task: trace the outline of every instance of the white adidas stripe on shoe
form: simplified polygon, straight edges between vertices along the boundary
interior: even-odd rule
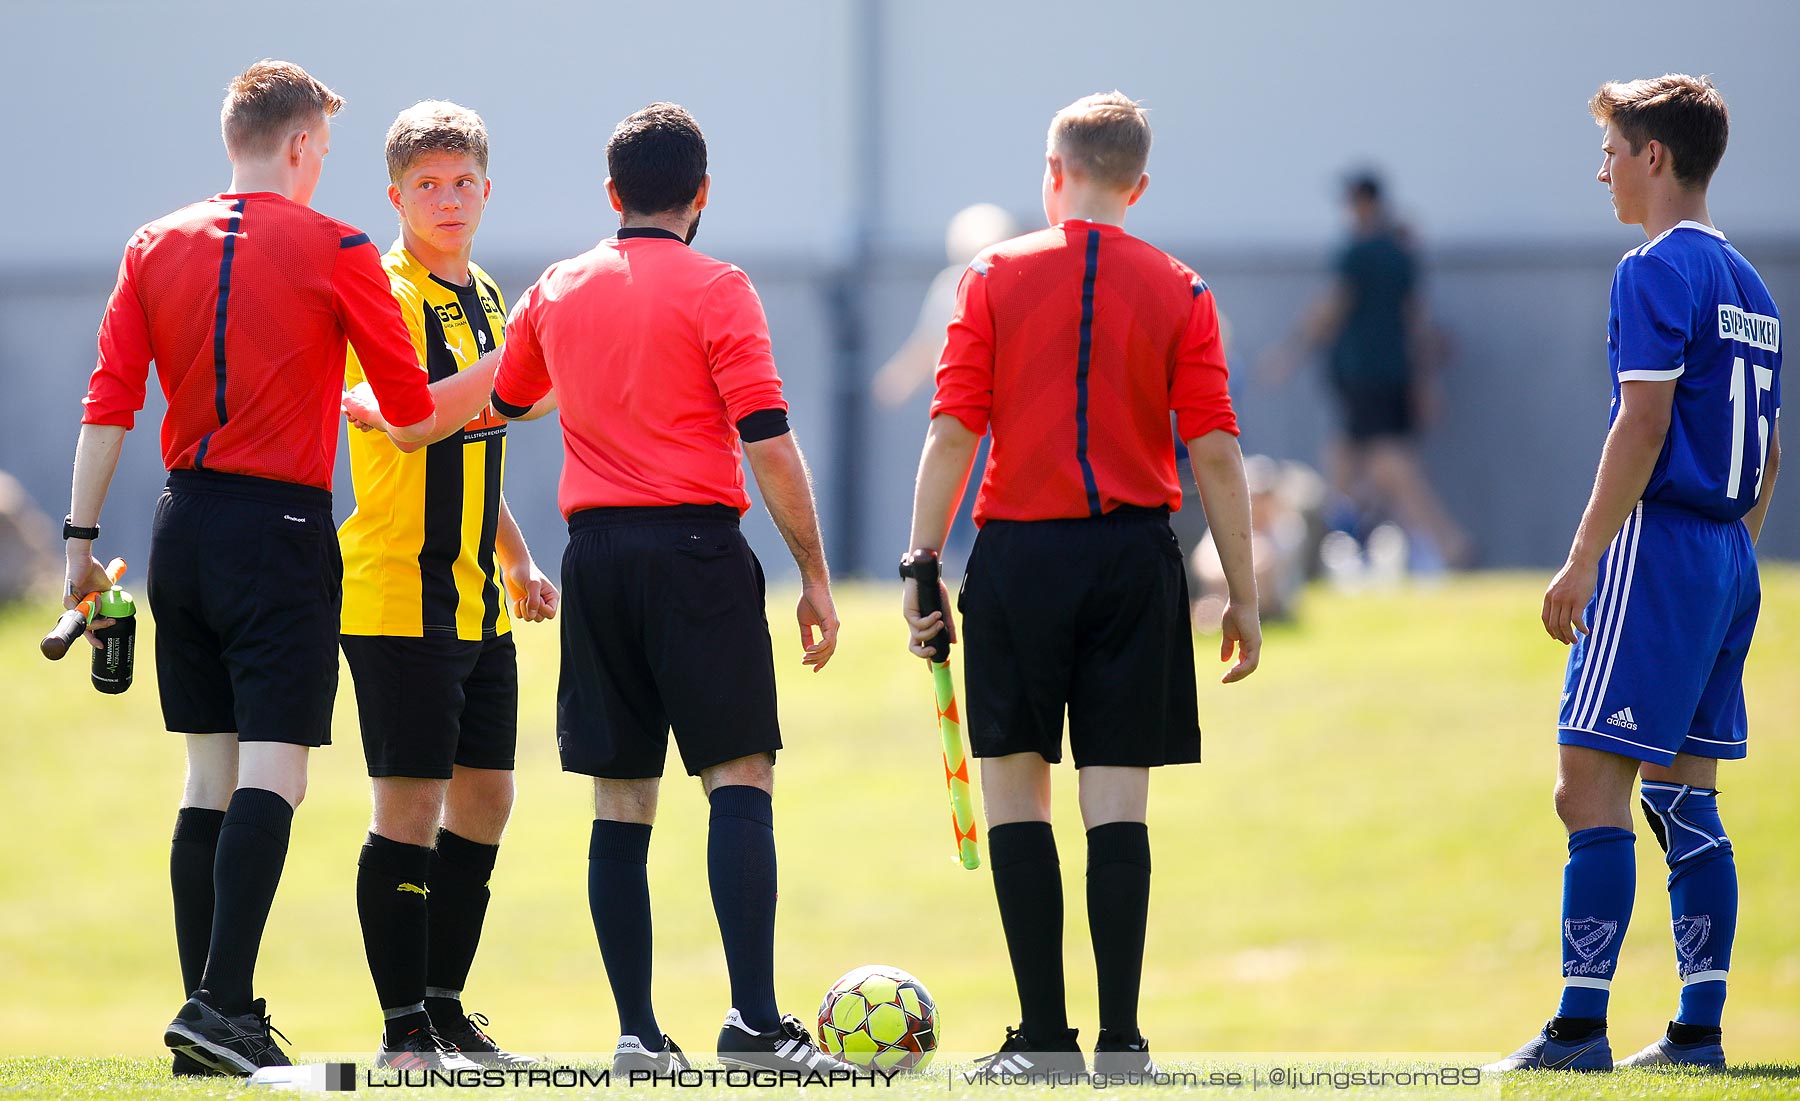
[[[735,1008],[728,1012],[721,1029],[718,1046],[718,1056],[722,1064],[749,1069],[778,1070],[800,1070],[823,1073],[856,1069],[817,1049],[800,1020],[790,1015],[782,1017],[780,1027],[769,1032],[760,1032],[749,1027]]]

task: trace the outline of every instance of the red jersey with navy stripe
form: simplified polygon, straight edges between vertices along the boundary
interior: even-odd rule
[[[976,435],[992,431],[991,451],[974,510],[975,521],[1094,518],[1123,506],[1179,508],[1182,499],[1170,419],[1184,441],[1218,430],[1237,435],[1215,302],[1205,282],[1192,270],[1117,226],[1073,220],[993,246],[975,258],[961,280],[955,313],[937,372],[932,416],[953,415]]]
[[[435,407],[377,250],[365,233],[275,193],[219,194],[142,227],[128,243],[98,336],[98,359],[84,403],[84,423],[131,428],[142,405],[152,360],[169,406],[160,435],[166,469],[199,469],[253,476],[329,489],[337,447],[346,342],[352,344],[389,423],[406,426],[425,420]]]

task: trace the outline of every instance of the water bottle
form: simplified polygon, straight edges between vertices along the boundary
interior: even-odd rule
[[[135,645],[135,604],[129,593],[115,586],[99,596],[95,611],[96,618],[109,618],[115,621],[110,625],[93,633],[102,644],[92,652],[91,679],[96,690],[110,695],[126,692],[132,683]]]

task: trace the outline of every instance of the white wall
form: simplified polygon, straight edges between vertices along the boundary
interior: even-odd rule
[[[1227,245],[1316,244],[1335,230],[1334,181],[1346,165],[1369,161],[1390,170],[1398,200],[1435,240],[1589,239],[1609,233],[1606,197],[1592,178],[1599,140],[1583,105],[1599,80],[1681,70],[1711,72],[1734,107],[1734,139],[1716,188],[1719,221],[1735,235],[1800,229],[1791,196],[1800,124],[1800,3],[1637,0],[1628,5],[1526,0],[1508,5],[1386,2],[1257,3],[887,0],[882,5],[882,244],[934,252],[950,212],[985,197],[1035,218],[1043,130],[1051,112],[1079,94],[1118,86],[1155,108],[1154,187],[1134,222],[1147,237]],[[550,258],[584,246],[612,224],[600,193],[604,140],[619,117],[657,97],[692,108],[707,130],[718,187],[704,241],[717,253],[830,257],[842,250],[852,209],[856,53],[851,0],[697,0],[679,5],[568,2],[413,5],[325,0],[304,4],[7,0],[0,85],[18,158],[0,176],[10,216],[0,223],[0,258],[9,263],[109,263],[136,224],[227,183],[215,117],[225,81],[265,54],[299,60],[346,97],[318,207],[385,232],[381,135],[398,109],[428,95],[453,98],[481,110],[493,131],[496,195],[482,239],[484,253]]]
[[[1711,74],[1733,109],[1732,143],[1715,185],[1719,223],[1736,235],[1800,229],[1793,197],[1800,124],[1800,72],[1793,55],[1800,34],[1800,4],[1777,0],[1699,5],[1678,0],[1633,0],[1629,3],[1530,0],[1501,4],[1377,2],[1096,4],[1089,0],[1046,0],[1028,5],[917,0],[888,8],[888,135],[892,184],[885,232],[897,243],[932,238],[955,208],[979,197],[1023,211],[1037,210],[1044,130],[1052,111],[1081,94],[1118,87],[1153,107],[1152,188],[1132,220],[1147,237],[1225,245],[1316,244],[1337,231],[1336,182],[1346,166],[1369,162],[1388,170],[1399,202],[1428,239],[1464,241],[1591,239],[1609,233],[1610,207],[1595,179],[1601,139],[1584,106],[1600,81],[1682,71]]]

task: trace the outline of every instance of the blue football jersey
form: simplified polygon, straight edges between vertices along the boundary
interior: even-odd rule
[[[1676,380],[1671,423],[1644,497],[1721,521],[1739,520],[1756,502],[1780,402],[1780,317],[1759,274],[1719,231],[1686,220],[1625,256],[1617,266],[1612,287],[1608,348],[1613,378],[1611,418],[1617,417],[1622,382]]]

